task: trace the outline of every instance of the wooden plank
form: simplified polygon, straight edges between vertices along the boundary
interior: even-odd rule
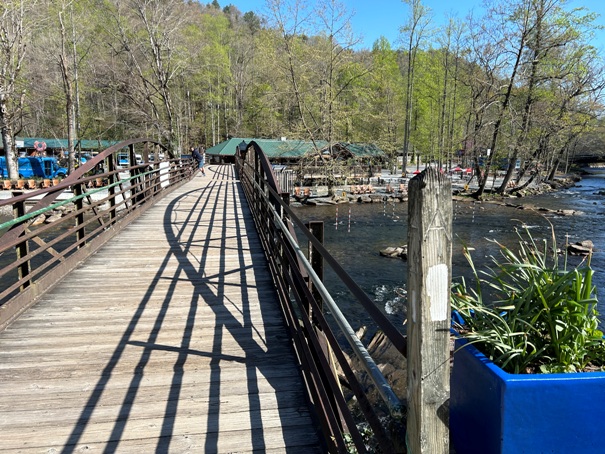
[[[197,179],[166,196],[92,257],[0,334],[0,452],[116,451],[127,452],[324,452],[312,414],[308,408],[302,378],[290,344],[262,249],[234,180],[225,178],[231,167],[224,166],[221,180]]]
[[[311,423],[311,419],[294,411],[286,413],[277,411],[264,414],[242,412],[221,418],[210,415],[198,418],[183,414],[177,417],[163,415],[159,418],[130,418],[126,421],[99,422],[85,427],[76,426],[60,427],[32,427],[26,434],[7,432],[3,432],[2,450],[6,452],[15,452],[23,448],[37,447],[45,450],[56,449],[71,445],[70,439],[81,439],[83,444],[97,444],[103,446],[108,442],[115,442],[117,437],[107,440],[107,434],[118,433],[121,440],[137,441],[143,439],[159,439],[163,430],[170,430],[171,437],[178,436],[194,437],[201,440],[204,445],[207,438],[214,439],[218,449],[208,452],[230,452],[235,448],[239,452],[248,452],[252,450],[253,438],[262,437],[262,443],[274,449],[280,447],[289,453],[286,443],[292,436],[301,443],[300,433],[304,433],[305,427]],[[224,451],[222,446],[227,446],[230,451]],[[304,444],[310,445],[308,438]],[[288,430],[284,437],[284,428]],[[266,436],[267,431],[271,436]]]
[[[325,452],[305,436],[304,426],[300,432],[294,426],[288,429],[288,436],[286,440],[283,439],[283,431],[279,428],[265,428],[253,441],[248,441],[242,436],[248,433],[232,432],[229,437],[220,437],[213,433],[207,436],[204,432],[169,435],[153,438],[123,439],[118,442],[114,441],[96,443],[91,442],[72,444],[66,444],[70,452],[114,452],[137,453],[164,452],[187,453],[195,453],[208,452],[242,454],[243,453],[292,454],[309,454]],[[22,447],[17,448],[19,453],[24,454],[47,452],[59,452],[63,446],[58,444],[54,446],[47,444],[32,447],[32,443],[24,442]],[[0,452],[15,453],[15,448],[3,449],[0,445]]]

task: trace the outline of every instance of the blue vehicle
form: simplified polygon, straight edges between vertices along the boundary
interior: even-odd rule
[[[128,167],[131,165],[139,165],[143,163],[143,160],[141,155],[137,153],[136,155],[135,153],[135,163],[131,163],[130,160],[129,154],[127,153],[121,152],[123,153],[118,153],[117,158],[118,162],[118,166],[123,167]]]
[[[62,178],[66,176],[69,171],[65,168],[59,166],[56,158],[52,157],[36,157],[31,156],[27,157],[22,157],[18,158],[18,170],[20,178],[33,178],[37,177],[44,178]],[[3,178],[8,178],[8,169],[6,163],[6,159],[3,155],[0,159],[0,172]]]

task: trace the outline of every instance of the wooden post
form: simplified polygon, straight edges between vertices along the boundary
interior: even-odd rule
[[[83,207],[84,203],[83,198],[79,198],[75,203],[76,209],[79,213],[75,218],[76,232],[76,237],[78,245],[77,248],[79,249],[84,246],[83,241],[85,237],[85,228],[83,227],[84,221]],[[80,196],[84,193],[84,189],[82,184],[74,184],[72,188],[76,196]]]
[[[29,251],[28,240],[24,240],[15,246],[16,252],[16,256],[18,260],[28,255]],[[31,262],[28,260],[18,266],[18,277],[20,281],[31,274]],[[25,201],[21,201],[13,204],[13,215],[15,219],[25,215],[26,214]],[[20,287],[20,291],[22,291],[29,287],[31,282],[28,278],[27,280],[23,281]],[[24,193],[20,191],[14,191],[11,196],[16,197]]]
[[[324,267],[323,258],[310,241],[308,247],[308,253],[309,261],[314,271],[317,275],[322,282],[324,278]],[[310,221],[307,225],[309,230],[322,245],[324,242],[324,221]],[[322,306],[322,298],[310,279],[309,282],[309,287],[313,296],[320,306]]]
[[[428,168],[409,181],[408,232],[408,339],[407,360],[408,388],[407,445],[409,453],[416,454],[424,453],[445,454],[449,453],[449,428],[450,328],[450,300],[452,237],[452,198],[451,183],[446,176],[435,169]]]
[[[117,180],[116,171],[117,173],[116,164],[116,158],[115,154],[107,157],[107,167],[109,175],[109,181],[110,187],[108,188],[109,206],[110,204],[109,215],[109,222],[112,223],[116,220],[116,190],[114,184]]]

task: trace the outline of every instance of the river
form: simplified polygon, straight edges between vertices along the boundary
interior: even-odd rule
[[[468,264],[462,253],[463,245],[472,246],[472,258],[479,269],[491,263],[491,256],[497,256],[498,248],[491,240],[496,240],[515,250],[519,240],[516,231],[518,227],[527,226],[534,239],[550,239],[552,222],[559,247],[563,249],[567,235],[570,243],[588,239],[593,241],[595,248],[590,266],[595,270],[594,280],[600,300],[597,306],[605,327],[605,169],[593,171],[574,187],[554,193],[516,199],[512,203],[553,209],[576,210],[584,213],[571,216],[559,216],[548,213],[517,209],[490,203],[454,202],[452,275],[454,279],[471,274]],[[294,210],[303,221],[325,221],[324,245],[361,287],[392,320],[404,330],[405,312],[405,296],[401,289],[405,289],[407,277],[407,261],[379,256],[379,251],[390,246],[399,246],[407,243],[407,203],[371,204],[353,204],[344,205],[304,206]],[[357,304],[343,285],[338,283],[330,269],[325,269],[325,283],[354,329],[372,324],[361,307]],[[577,265],[583,258],[568,257],[569,266]]]
[[[605,170],[594,170],[573,188],[557,192],[511,200],[517,204],[531,205],[554,209],[566,209],[583,211],[582,215],[570,216],[558,216],[511,208],[489,203],[454,202],[452,275],[454,279],[463,276],[469,277],[470,271],[462,252],[463,245],[473,246],[473,260],[480,267],[490,263],[490,256],[498,253],[498,249],[491,240],[495,239],[512,248],[518,241],[515,231],[522,223],[528,226],[534,239],[551,237],[549,221],[554,225],[560,248],[565,244],[565,236],[569,234],[569,241],[574,242],[586,239],[592,240],[596,248],[592,258],[591,266],[595,271],[594,282],[601,297],[598,307],[604,327],[605,322]],[[406,288],[407,262],[380,256],[379,251],[390,246],[399,246],[407,243],[407,203],[385,204],[378,203],[366,204],[355,203],[344,205],[310,206],[296,207],[295,211],[303,221],[320,220],[325,222],[325,246],[361,287],[392,320],[395,324],[404,330],[405,310],[405,298],[401,290]],[[325,283],[354,328],[372,325],[364,309],[356,304],[346,288],[338,283],[330,269],[325,269]],[[577,264],[581,259],[577,257],[570,257],[570,264]]]

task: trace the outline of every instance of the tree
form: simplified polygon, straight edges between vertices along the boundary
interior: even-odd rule
[[[59,27],[49,27],[52,31],[58,28],[59,36],[59,41],[57,57],[65,100],[65,106],[67,129],[68,151],[68,169],[71,173],[75,168],[76,158],[75,145],[80,133],[80,68],[94,43],[94,38],[87,32],[85,15],[90,6],[87,0],[80,1],[74,0],[62,0],[57,7],[56,15]],[[80,45],[85,49],[79,49]]]
[[[459,68],[462,50],[462,37],[464,30],[464,25],[451,18],[445,29],[443,36],[442,45],[440,50],[443,78],[443,86],[441,95],[439,123],[439,147],[442,153],[446,153],[445,157],[448,159],[448,164],[452,164],[454,148],[456,127],[456,118],[458,114]]]
[[[182,148],[181,138],[178,134],[177,115],[173,101],[175,80],[186,64],[186,56],[180,53],[180,31],[188,20],[183,2],[176,0],[131,0],[124,2],[115,0],[105,11],[112,19],[113,28],[109,29],[109,42],[115,55],[122,60],[124,75],[122,82],[124,88],[123,93],[138,108],[144,122],[149,122],[156,131],[159,138],[166,143],[175,152]]]
[[[26,22],[27,15],[35,6],[35,0],[4,0],[0,5],[0,131],[6,158],[9,178],[14,179],[18,178],[17,156],[14,146],[14,135],[23,107],[23,95],[24,91],[20,91],[21,82],[20,78],[26,53],[27,44],[33,30],[32,25]]]
[[[372,51],[372,69],[369,75],[369,84],[370,95],[364,98],[364,105],[359,106],[366,114],[366,127],[373,133],[367,137],[378,144],[389,156],[392,165],[395,164],[396,152],[401,141],[401,124],[400,119],[403,115],[403,89],[404,83],[397,59],[397,53],[391,49],[389,42],[383,37],[374,43]]]
[[[490,76],[493,82],[502,87],[496,90],[499,94],[490,140],[488,144],[487,153],[483,175],[479,180],[479,188],[474,194],[475,198],[480,198],[484,192],[492,164],[496,156],[502,126],[513,97],[513,91],[522,62],[522,58],[527,46],[527,42],[533,29],[530,6],[526,3],[534,0],[520,0],[520,4],[499,5],[488,12],[488,20],[482,22],[482,31],[488,39],[495,39],[497,52],[493,54],[495,58],[494,63],[489,65],[495,70]],[[508,69],[508,74],[504,81],[500,80],[499,74]]]
[[[431,20],[430,13],[430,9],[425,7],[420,0],[402,0],[411,7],[411,15],[406,25],[401,28],[401,31],[407,44],[406,50],[407,54],[406,81],[404,121],[403,160],[402,172],[405,176],[410,144],[410,136],[414,95],[414,73],[417,53],[426,37],[427,28]]]
[[[280,43],[284,50],[284,59],[281,63],[282,73],[287,79],[295,100],[296,120],[300,125],[305,136],[314,143],[315,153],[310,158],[321,165],[330,193],[335,182],[334,178],[336,162],[334,158],[333,147],[339,124],[348,122],[342,116],[341,101],[353,83],[367,72],[353,62],[351,49],[359,41],[351,32],[351,16],[340,2],[333,0],[317,1],[315,11],[305,9],[301,1],[270,0],[269,7],[275,28],[279,31]]]

